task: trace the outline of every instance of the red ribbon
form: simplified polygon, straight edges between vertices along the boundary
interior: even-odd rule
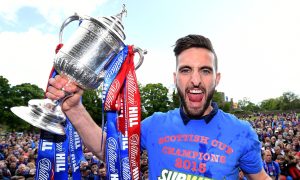
[[[141,110],[140,94],[139,92],[137,80],[135,72],[134,62],[133,60],[134,56],[133,47],[128,45],[128,54],[118,74],[112,83],[107,93],[106,99],[104,103],[104,110],[107,111],[113,110],[118,111],[118,114],[124,114],[118,117],[118,130],[124,134],[127,129],[128,135],[129,161],[132,179],[139,179],[140,175],[140,132]]]

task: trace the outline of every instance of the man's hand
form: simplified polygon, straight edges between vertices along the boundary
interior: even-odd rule
[[[62,110],[65,112],[76,106],[81,105],[80,99],[84,91],[73,82],[69,82],[69,80],[65,77],[61,75],[58,75],[54,77],[56,78],[50,78],[48,82],[49,84],[48,89],[47,87],[46,97],[53,100],[57,100],[65,98],[65,97],[67,93],[71,93],[72,95],[66,98],[62,104]]]

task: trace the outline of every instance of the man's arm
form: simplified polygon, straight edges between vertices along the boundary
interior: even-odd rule
[[[263,168],[259,173],[253,174],[245,174],[247,178],[247,179],[252,180],[272,180],[267,174],[264,170]]]
[[[96,155],[99,159],[103,160],[104,158],[104,154],[106,135],[104,132],[102,138],[102,130],[94,121],[85,108],[82,104],[79,105],[75,107],[74,107],[66,112],[66,114],[77,131],[81,138],[85,146]],[[103,143],[100,142],[103,140]],[[102,149],[101,147],[102,144]]]

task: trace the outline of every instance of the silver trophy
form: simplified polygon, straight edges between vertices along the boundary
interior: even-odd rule
[[[125,46],[124,41],[125,39],[124,28],[122,24],[122,18],[127,12],[124,5],[121,13],[114,16],[106,17],[94,18],[87,16],[80,16],[76,14],[66,19],[62,24],[59,35],[59,42],[62,43],[62,36],[64,28],[71,22],[76,20],[80,22],[80,25],[67,43],[59,50],[54,59],[54,69],[60,74],[68,77],[69,81],[77,83],[82,89],[97,89],[103,81],[105,73],[105,68],[109,63]],[[55,134],[64,135],[65,133],[63,124],[66,120],[66,116],[61,109],[61,103],[63,99],[57,101],[53,101],[49,99],[35,99],[29,101],[27,106],[12,107],[11,111],[21,118],[34,126],[45,130]],[[140,58],[138,62],[135,66],[136,69],[142,64],[146,51],[136,47],[134,47],[134,52],[138,52]]]

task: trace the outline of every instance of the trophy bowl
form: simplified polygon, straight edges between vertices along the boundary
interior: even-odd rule
[[[62,45],[62,36],[64,28],[71,22],[76,20],[81,23],[75,32],[70,38],[66,44],[59,50],[54,59],[54,69],[60,74],[66,76],[69,80],[69,82],[74,82],[84,89],[97,89],[103,81],[105,73],[105,68],[111,61],[125,46],[124,41],[125,39],[124,28],[122,24],[122,16],[127,12],[124,5],[122,12],[114,16],[95,18],[87,16],[80,16],[76,14],[67,18],[62,24],[59,35],[59,41]],[[36,99],[28,101],[28,106],[11,107],[11,111],[22,119],[36,127],[50,132],[55,134],[64,135],[65,133],[63,124],[66,120],[66,116],[61,109],[61,104],[65,98],[70,96],[69,93],[66,97],[60,100],[54,101],[47,99]],[[134,47],[134,52],[138,52],[140,57],[139,61],[135,67],[137,69],[143,62],[145,51],[139,48]]]

